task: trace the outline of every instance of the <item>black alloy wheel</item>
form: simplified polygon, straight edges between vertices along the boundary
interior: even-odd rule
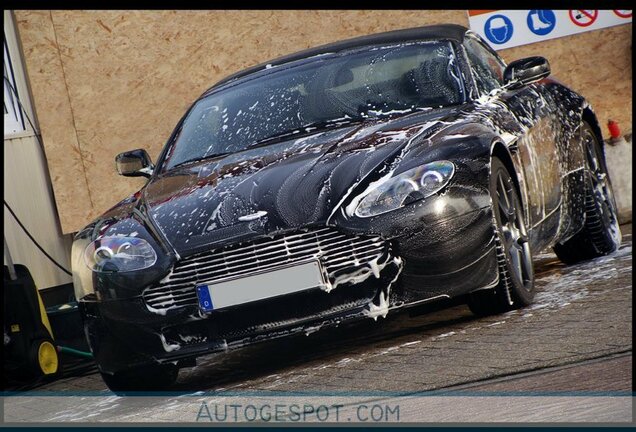
[[[470,294],[468,304],[471,310],[478,315],[490,315],[518,308],[531,304],[535,294],[534,283],[534,270],[528,234],[524,219],[523,209],[516,186],[509,172],[500,159],[493,157],[491,167],[490,190],[495,230],[494,237],[497,252],[499,279],[498,283],[494,289],[476,291]]]

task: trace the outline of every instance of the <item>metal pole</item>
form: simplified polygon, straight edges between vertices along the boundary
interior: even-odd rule
[[[7,243],[6,238],[3,234],[4,246],[4,250],[5,258],[7,262],[8,269],[11,280],[16,280],[17,278],[14,265],[11,256]]]

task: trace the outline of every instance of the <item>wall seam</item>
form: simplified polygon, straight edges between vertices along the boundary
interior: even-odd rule
[[[90,186],[88,182],[87,173],[79,137],[75,120],[75,116],[71,99],[63,62],[61,57],[61,53],[54,21],[52,15],[52,11],[49,11],[54,36],[61,68],[68,101],[72,119],[73,126],[76,137],[83,172],[88,196],[91,206],[91,210],[95,209],[92,198]]]

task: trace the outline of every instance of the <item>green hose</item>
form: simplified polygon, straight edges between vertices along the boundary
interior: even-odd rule
[[[67,347],[61,346],[57,346],[58,350],[60,353],[64,353],[81,357],[88,358],[92,359],[93,357],[92,353],[82,351]]]

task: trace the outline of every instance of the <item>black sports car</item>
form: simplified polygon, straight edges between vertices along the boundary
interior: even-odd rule
[[[439,25],[373,35],[311,49],[244,70],[219,82],[196,101],[175,128],[155,166],[141,148],[116,156],[120,175],[149,177],[146,185],[78,233],[73,244],[73,276],[89,343],[107,385],[115,391],[158,388],[174,382],[179,367],[191,365],[197,356],[258,341],[307,332],[360,319],[376,319],[396,310],[452,298],[467,302],[476,314],[491,314],[530,304],[534,296],[532,254],[550,246],[566,264],[613,252],[620,242],[615,205],[604,159],[602,134],[594,113],[583,97],[551,78],[548,60],[536,56],[507,64],[475,34],[458,25]]]

